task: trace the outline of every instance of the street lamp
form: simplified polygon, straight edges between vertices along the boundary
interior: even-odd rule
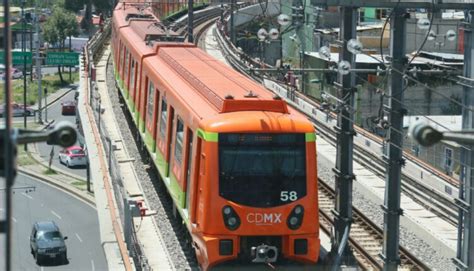
[[[265,60],[264,62],[265,54],[265,47],[264,43],[269,43],[273,40],[277,40],[279,37],[279,30],[275,28],[271,28],[268,32],[265,28],[260,28],[257,33],[257,37],[259,41],[260,45],[260,60],[262,64],[262,66],[265,66]]]
[[[21,36],[22,42],[23,66],[23,101],[24,113],[23,111],[24,117],[24,129],[27,129],[27,106],[26,108],[27,102],[27,93],[26,72],[26,68],[27,64],[26,57],[26,47],[25,40],[26,24],[26,20],[25,16],[24,9],[26,2],[26,0],[22,0],[21,3],[21,10],[22,30],[22,34]],[[28,149],[27,144],[24,145],[24,150],[27,151]]]

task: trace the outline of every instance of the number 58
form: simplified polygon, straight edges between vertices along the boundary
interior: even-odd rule
[[[280,196],[280,200],[284,202],[288,201],[288,200],[292,201],[296,201],[298,199],[296,191],[281,191]]]

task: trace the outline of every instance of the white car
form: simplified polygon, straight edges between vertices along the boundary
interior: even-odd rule
[[[87,164],[87,158],[85,153],[82,147],[78,146],[73,146],[68,148],[62,149],[59,153],[59,161],[61,164],[65,164],[69,169],[69,167],[82,166],[86,166]]]

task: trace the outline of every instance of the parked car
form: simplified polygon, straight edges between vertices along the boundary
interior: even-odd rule
[[[61,103],[62,106],[61,111],[62,115],[75,115],[76,113],[76,105],[75,101],[66,101]]]
[[[14,68],[12,70],[12,79],[19,79],[23,77],[23,72],[21,70]]]
[[[12,105],[12,115],[13,117],[24,116],[25,112],[25,106],[20,104],[14,103]],[[26,115],[29,116],[33,116],[35,113],[34,109],[28,106],[26,106]],[[3,117],[5,109],[4,105],[1,105],[0,108],[0,117]]]
[[[14,79],[19,79],[23,77],[23,72],[20,70],[15,68],[11,68],[11,78]],[[0,80],[4,80],[5,75],[5,71],[3,70],[4,71],[0,71]]]
[[[69,167],[78,166],[86,166],[87,164],[87,158],[83,148],[79,146],[73,146],[61,150],[59,153],[59,161],[61,164],[65,164],[69,169]]]
[[[48,260],[55,259],[59,259],[63,263],[67,263],[67,248],[65,242],[63,242],[67,239],[67,235],[64,238],[59,228],[54,221],[43,221],[34,223],[31,233],[30,238],[30,248],[31,252],[35,258],[38,265],[43,263]]]

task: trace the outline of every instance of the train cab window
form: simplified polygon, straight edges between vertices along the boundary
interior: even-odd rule
[[[148,87],[147,102],[147,111],[146,120],[145,120],[147,123],[152,120],[154,105],[153,107],[155,96],[155,88],[153,83],[150,79]]]
[[[231,134],[221,133],[219,137],[219,192],[221,197],[243,205],[255,207],[272,207],[288,204],[306,196],[306,146],[304,134]]]
[[[162,138],[165,138],[166,129],[167,125],[167,105],[166,101],[163,96],[161,105],[160,128],[160,134]]]
[[[135,76],[136,69],[135,68],[135,61],[132,60],[131,63],[131,67],[130,84],[130,91],[133,91],[134,90]]]
[[[182,121],[179,117],[177,117],[176,134],[175,151],[174,155],[175,159],[178,164],[181,164],[182,160],[183,139],[184,135],[184,127]]]

